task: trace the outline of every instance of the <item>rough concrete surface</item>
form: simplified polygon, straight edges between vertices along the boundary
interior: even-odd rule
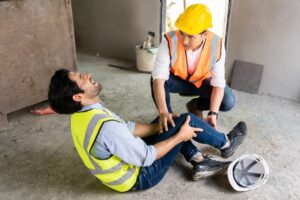
[[[247,121],[249,136],[231,159],[244,154],[255,153],[264,157],[268,163],[271,171],[270,177],[266,185],[253,191],[241,193],[232,190],[225,176],[221,176],[195,182],[191,181],[191,167],[180,155],[161,183],[152,189],[141,192],[131,192],[123,194],[112,191],[101,184],[83,165],[73,146],[69,129],[69,117],[65,115],[37,116],[30,115],[27,108],[9,115],[9,126],[0,130],[0,200],[13,199],[108,199],[112,200],[117,199],[127,200],[138,199],[227,199],[233,200],[248,199],[292,199],[296,200],[300,199],[299,187],[300,183],[299,160],[300,146],[300,103],[276,97],[251,95],[241,92],[233,91],[237,99],[237,105],[231,112],[219,114],[219,130],[227,132],[240,120]],[[149,122],[156,114],[156,110],[151,98],[149,82],[150,74],[128,71],[107,66],[111,64],[129,66],[129,63],[82,54],[78,55],[78,70],[92,72],[94,78],[102,83],[104,88],[100,96],[109,108],[128,120],[136,120],[142,122]],[[174,110],[178,113],[186,112],[185,104],[191,97],[183,97],[176,95],[172,95],[172,103]],[[201,146],[204,152],[209,152],[218,156],[219,152],[206,146]]]
[[[66,66],[70,69],[74,69],[76,57],[71,3],[71,0],[58,0],[54,1],[46,0],[42,1],[38,0],[20,0],[16,1],[0,1],[0,74],[0,91],[2,95],[0,99],[0,114],[6,115],[7,114],[47,99],[47,86],[52,74],[62,65]],[[6,123],[5,116],[0,116],[0,125]]]

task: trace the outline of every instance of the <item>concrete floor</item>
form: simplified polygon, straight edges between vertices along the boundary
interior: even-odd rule
[[[124,200],[141,199],[228,199],[232,200],[249,199],[289,199],[300,200],[299,188],[300,184],[300,164],[299,160],[300,146],[300,103],[276,97],[251,95],[242,92],[234,91],[237,99],[237,106],[230,112],[219,115],[219,130],[227,132],[240,120],[246,121],[248,125],[249,135],[241,147],[231,159],[244,154],[256,153],[264,157],[268,163],[271,171],[270,177],[266,185],[253,191],[241,193],[233,191],[228,183],[226,176],[222,176],[196,182],[191,181],[191,168],[180,155],[162,182],[152,189],[142,192],[133,192],[120,194],[105,187],[91,175],[88,170],[84,167],[73,146],[69,129],[69,117],[64,115],[34,116],[28,113],[29,108],[10,114],[9,118],[10,122],[9,127],[0,129],[0,200],[13,199],[98,199],[120,199]],[[151,74],[134,72],[111,67],[107,64],[128,66],[129,63],[82,54],[78,54],[78,71],[90,71],[103,85],[104,89],[100,96],[109,108],[128,120],[136,120],[142,122],[149,122],[157,114],[150,95],[149,79]],[[186,112],[185,104],[190,98],[172,95],[172,103],[174,110],[178,113]],[[201,146],[205,151],[218,155],[218,152],[206,146]]]

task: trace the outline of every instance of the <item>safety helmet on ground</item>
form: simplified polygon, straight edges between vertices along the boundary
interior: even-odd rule
[[[192,35],[198,34],[212,27],[212,15],[209,9],[206,5],[202,4],[194,4],[190,6],[177,18],[175,24],[177,28],[185,33]]]
[[[250,154],[252,155],[245,155],[238,158],[229,165],[227,172],[228,179],[232,187],[237,191],[246,191],[254,189],[265,184],[269,176],[269,169],[265,160],[260,156],[255,154]]]

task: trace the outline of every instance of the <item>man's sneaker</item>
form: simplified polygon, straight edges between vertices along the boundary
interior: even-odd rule
[[[228,167],[231,162],[232,161],[220,161],[214,160],[210,158],[207,156],[203,156],[204,158],[204,160],[200,162],[191,161],[191,162],[193,166],[193,177],[192,177],[194,181],[205,178],[215,175],[220,174],[224,174],[227,170]]]
[[[243,141],[246,136],[247,132],[247,127],[245,122],[241,121],[233,128],[233,130],[228,133],[227,136],[230,142],[230,146],[226,148],[222,149],[221,150],[221,156],[225,158],[232,156],[239,146]]]
[[[195,98],[193,99],[186,104],[187,111],[194,114],[195,115],[202,119],[203,119],[203,113],[202,111],[198,109],[197,102],[197,98]]]

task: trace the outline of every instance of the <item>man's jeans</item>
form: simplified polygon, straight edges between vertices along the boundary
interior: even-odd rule
[[[173,112],[170,103],[170,93],[182,93],[194,95],[199,95],[198,101],[197,103],[199,110],[210,110],[210,99],[213,87],[210,84],[210,79],[205,79],[202,84],[200,88],[198,88],[192,84],[180,78],[175,76],[171,72],[169,78],[165,83],[164,88],[165,88],[165,92],[166,104],[169,112],[171,113]],[[224,90],[224,96],[220,106],[220,111],[229,111],[234,107],[235,103],[235,97],[227,85]],[[181,149],[181,152],[184,156],[187,161],[190,161],[193,155],[199,151],[191,142],[186,142]],[[151,88],[153,101],[155,101],[153,90],[153,80],[151,77]],[[159,122],[157,118],[154,122],[154,123]]]
[[[191,116],[190,122],[190,126],[195,127],[202,128],[204,132],[199,132],[195,138],[192,138],[197,142],[210,145],[216,148],[220,148],[226,143],[226,139],[224,134],[217,131],[210,126],[210,125],[194,115],[189,113],[185,113],[187,114],[183,114],[178,118],[173,119],[176,125],[177,126],[173,127],[169,126],[168,131],[145,138],[144,139],[145,142],[150,145],[167,139],[171,137],[176,134],[184,123],[188,114]],[[182,142],[175,146],[174,148],[161,158],[153,162],[152,166],[141,167],[137,182],[133,188],[133,190],[142,190],[150,188],[154,186],[160,182],[168,170],[170,168],[181,149],[186,142]],[[189,154],[194,154],[191,152],[186,152]]]
[[[211,109],[210,108],[210,99],[213,87],[210,84],[210,79],[205,79],[202,84],[200,88],[198,88],[192,84],[187,81],[183,80],[179,77],[175,76],[171,73],[168,80],[166,81],[164,86],[165,88],[165,92],[166,104],[169,112],[172,113],[172,109],[170,103],[170,93],[182,93],[192,95],[199,95],[198,101],[197,103],[199,110],[203,110],[202,111]],[[224,90],[224,96],[220,106],[220,111],[221,111],[225,112],[230,110],[234,107],[235,103],[235,97],[228,86],[226,86]],[[151,77],[151,88],[153,101],[155,102],[155,100],[153,90],[153,80]]]

